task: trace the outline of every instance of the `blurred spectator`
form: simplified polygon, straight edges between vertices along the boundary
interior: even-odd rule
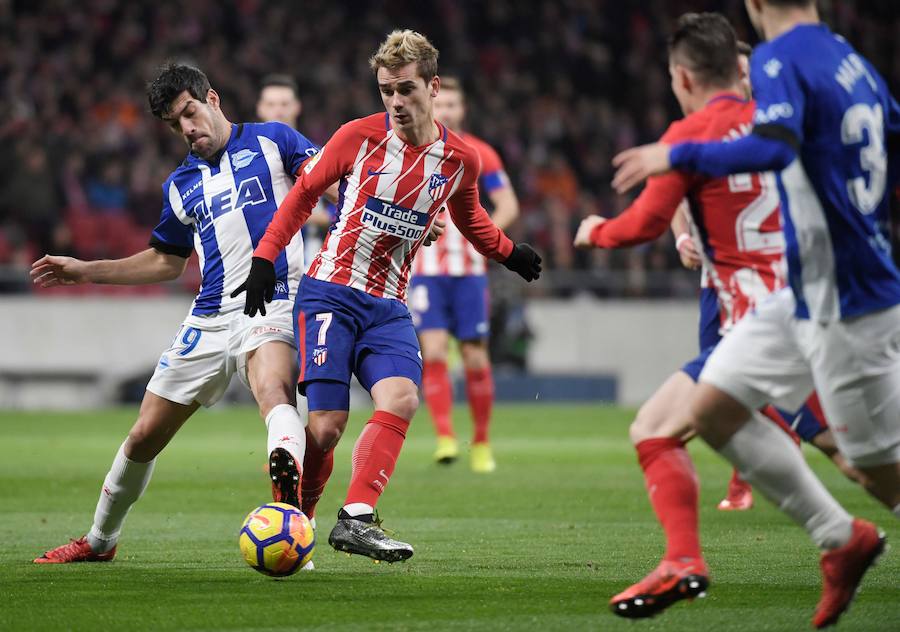
[[[665,40],[671,20],[687,10],[719,10],[730,18],[742,40],[756,41],[740,0],[646,0],[622,4],[603,0],[546,0],[524,3],[515,0],[351,3],[309,0],[300,5],[284,0],[196,0],[187,11],[179,1],[85,0],[79,3],[13,0],[0,3],[0,138],[7,150],[0,153],[0,264],[26,266],[33,254],[50,249],[91,257],[144,248],[160,210],[163,179],[183,160],[185,145],[147,113],[143,86],[167,58],[183,58],[205,69],[232,121],[255,120],[258,88],[263,77],[278,72],[296,80],[303,102],[302,133],[323,144],[341,123],[382,108],[366,60],[390,29],[409,26],[427,34],[441,50],[441,68],[462,78],[469,97],[468,126],[500,151],[522,202],[522,218],[510,232],[541,247],[548,265],[547,279],[528,291],[566,294],[584,289],[600,295],[638,296],[693,295],[698,277],[680,269],[669,239],[624,253],[573,253],[570,239],[581,216],[593,212],[611,216],[628,204],[609,190],[611,156],[620,148],[654,140],[679,113],[669,90]],[[826,18],[877,66],[897,95],[900,82],[900,14],[895,0],[832,0],[824,4]],[[176,286],[195,290],[196,275]]]

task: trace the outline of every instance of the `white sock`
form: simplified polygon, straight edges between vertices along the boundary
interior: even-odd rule
[[[302,471],[302,467],[305,454],[306,442],[305,426],[298,411],[292,404],[281,404],[272,408],[265,420],[268,431],[267,444],[267,453],[270,454],[276,448],[282,448],[286,450],[293,456],[298,467],[298,471]]]
[[[346,513],[352,517],[356,517],[361,515],[372,514],[374,513],[374,508],[368,504],[362,503],[351,503],[344,506],[343,509]]]
[[[799,449],[785,433],[768,420],[762,420],[756,414],[718,451],[738,469],[741,476],[755,487],[793,519],[806,529],[813,541],[822,549],[832,549],[844,545],[851,537],[853,519],[828,492],[806,463]]]
[[[124,442],[116,454],[110,470],[106,476],[96,508],[92,527],[86,538],[95,553],[106,553],[115,546],[123,523],[131,507],[141,496],[149,483],[154,467],[155,459],[147,463],[133,461],[124,456]]]

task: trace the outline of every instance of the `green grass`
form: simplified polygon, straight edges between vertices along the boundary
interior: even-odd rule
[[[89,526],[102,478],[136,411],[132,409],[73,414],[0,413],[0,630],[80,629],[175,630],[191,629],[432,630],[805,630],[820,589],[816,553],[805,534],[764,501],[748,513],[721,513],[714,510],[730,475],[727,465],[697,441],[691,447],[702,481],[702,534],[714,581],[708,599],[679,604],[657,619],[635,623],[618,619],[607,610],[607,599],[652,568],[663,550],[661,534],[647,502],[635,456],[625,436],[631,411],[598,407],[504,406],[497,410],[494,435],[498,472],[478,477],[463,462],[441,469],[429,461],[434,442],[426,413],[418,416],[380,509],[389,527],[415,545],[416,554],[408,563],[389,565],[335,553],[324,541],[348,483],[350,450],[366,415],[354,414],[319,512],[322,540],[314,556],[317,571],[275,581],[255,573],[240,559],[236,534],[245,513],[267,499],[263,426],[252,409],[199,412],[160,457],[151,485],[128,519],[115,563],[98,565],[36,566],[30,560],[50,547],[83,534]],[[840,626],[840,630],[900,630],[900,556],[888,554],[868,575],[862,593]],[[899,523],[815,453],[808,459],[849,511],[878,521],[894,541],[900,541]],[[460,410],[456,426],[468,436],[467,417]]]

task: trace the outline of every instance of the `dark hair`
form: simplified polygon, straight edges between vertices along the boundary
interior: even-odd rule
[[[440,80],[440,86],[441,90],[455,91],[459,93],[461,97],[465,98],[465,94],[463,88],[462,83],[456,76],[450,75],[441,75]]]
[[[753,49],[751,45],[741,40],[737,40],[737,51],[739,55],[744,55],[748,57],[752,56]]]
[[[772,6],[779,7],[790,7],[805,8],[816,4],[816,0],[765,0],[766,3]]]
[[[148,84],[146,90],[151,113],[157,118],[161,119],[167,114],[174,99],[186,90],[193,98],[205,103],[210,86],[208,79],[204,73],[196,67],[187,64],[171,62],[163,66],[158,77]]]
[[[291,89],[293,92],[295,97],[299,99],[299,90],[297,82],[290,75],[284,74],[268,74],[262,80],[260,86],[260,91],[268,87],[285,87]]]
[[[737,80],[738,72],[736,60],[738,55],[737,40],[733,29],[727,19],[720,13],[686,13],[677,20],[676,29],[669,39],[669,51],[671,57],[694,72],[703,84],[716,87],[725,87]]]

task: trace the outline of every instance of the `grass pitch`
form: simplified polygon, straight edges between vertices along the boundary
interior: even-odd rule
[[[71,414],[0,413],[0,630],[78,629],[176,630],[275,629],[344,630],[666,630],[806,630],[819,593],[818,555],[804,533],[762,499],[750,513],[722,513],[715,510],[730,474],[727,465],[697,441],[690,446],[702,480],[702,533],[713,576],[709,597],[690,604],[681,602],[656,619],[634,622],[618,619],[606,608],[609,597],[653,568],[663,551],[661,534],[645,496],[642,478],[625,432],[632,412],[618,408],[536,406],[498,407],[493,433],[498,470],[490,476],[472,474],[464,460],[448,468],[432,464],[433,435],[425,411],[416,418],[390,485],[379,506],[386,525],[415,546],[415,556],[408,563],[389,565],[333,552],[325,541],[349,480],[350,451],[366,414],[355,414],[337,454],[335,472],[319,508],[320,540],[314,558],[317,570],[282,580],[268,579],[245,566],[237,548],[237,531],[246,512],[269,499],[263,424],[252,409],[205,410],[194,417],[159,459],[153,481],[127,521],[114,563],[38,567],[30,561],[44,551],[88,530],[102,479],[137,409]],[[900,630],[900,556],[894,551],[868,574],[861,593],[838,630]],[[900,523],[818,455],[806,450],[811,463],[848,510],[879,522],[894,543],[900,542]],[[469,435],[468,417],[463,409],[457,410],[457,428],[463,438]]]

